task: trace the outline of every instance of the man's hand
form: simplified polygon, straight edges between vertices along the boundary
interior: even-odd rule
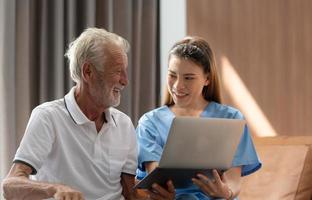
[[[149,191],[149,195],[151,199],[160,200],[169,200],[174,199],[176,194],[175,193],[175,189],[173,184],[172,181],[168,181],[167,184],[167,190],[164,188],[155,183],[152,185],[152,189],[150,190]]]
[[[57,200],[84,200],[83,194],[82,193],[67,186],[63,185],[55,185],[55,190],[54,198]]]

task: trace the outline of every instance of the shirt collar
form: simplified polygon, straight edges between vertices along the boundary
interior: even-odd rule
[[[92,122],[93,121],[89,120],[81,110],[77,103],[74,95],[75,89],[77,87],[73,87],[70,91],[69,93],[64,96],[64,100],[65,106],[69,114],[74,122],[79,125]],[[104,111],[105,117],[107,121],[106,123],[109,125],[118,126],[114,117],[111,113],[111,108],[109,108]]]

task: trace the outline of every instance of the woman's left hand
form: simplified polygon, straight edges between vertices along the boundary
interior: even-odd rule
[[[198,186],[203,192],[212,197],[219,197],[227,199],[230,199],[233,195],[227,183],[226,175],[225,177],[224,174],[220,176],[218,172],[214,169],[212,172],[213,176],[213,179],[210,179],[206,176],[202,174],[197,174],[197,178],[193,178],[192,180],[194,184]]]

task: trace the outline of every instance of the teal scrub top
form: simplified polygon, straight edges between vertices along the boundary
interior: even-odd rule
[[[159,162],[164,148],[172,121],[175,116],[168,106],[162,106],[147,113],[142,116],[139,121],[136,130],[139,148],[137,179],[141,179],[145,177],[147,173],[145,171],[144,162],[151,161]],[[249,175],[257,170],[261,167],[261,163],[258,157],[251,137],[247,125],[246,125],[239,144],[232,162],[233,167],[241,166],[242,171],[240,175],[244,176]],[[216,118],[244,119],[242,113],[238,110],[232,107],[214,102],[210,102],[201,114],[201,117]],[[176,189],[176,199],[192,200],[191,199],[203,200],[214,199],[204,194],[197,186],[194,185],[184,189]]]

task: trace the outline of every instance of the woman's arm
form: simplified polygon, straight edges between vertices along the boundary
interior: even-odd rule
[[[223,178],[224,179],[225,179],[228,186],[233,193],[233,198],[238,196],[240,192],[241,186],[241,180],[242,182],[241,173],[241,167],[233,167],[235,168],[231,168],[224,173]]]
[[[195,184],[206,194],[213,197],[219,197],[224,198],[229,200],[235,198],[239,194],[241,186],[241,167],[233,167],[225,172],[220,176],[217,170],[213,170],[213,178],[210,179],[206,176],[202,174],[198,174],[196,178],[192,179],[194,183]]]
[[[152,172],[157,166],[158,168],[159,163],[155,161],[150,161],[152,162],[145,162],[144,165],[145,163],[145,168],[148,174]]]

